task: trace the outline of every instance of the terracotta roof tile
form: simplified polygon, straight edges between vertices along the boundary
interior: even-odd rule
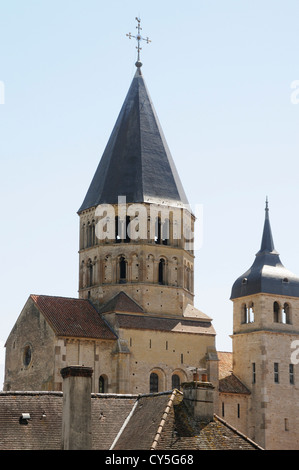
[[[40,295],[31,295],[30,297],[49,323],[57,335],[64,336],[84,337],[106,339],[116,339],[116,335],[88,300],[71,298],[60,297]]]

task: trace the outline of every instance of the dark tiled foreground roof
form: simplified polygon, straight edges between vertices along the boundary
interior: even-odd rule
[[[30,297],[37,307],[47,320],[57,335],[65,336],[82,337],[106,339],[116,339],[115,335],[100,315],[88,300],[73,298],[60,297],[41,295],[31,295]]]
[[[168,392],[146,395],[92,394],[91,398],[92,414],[92,450],[108,450],[112,448],[116,450],[172,450],[186,449],[195,450],[222,450],[226,449],[235,450],[251,450],[260,449],[257,445],[216,416],[210,423],[202,423],[191,416],[182,399],[182,393],[176,390]],[[63,397],[62,392],[0,392],[0,450],[59,450],[61,446],[62,415]],[[27,413],[31,416],[26,425],[20,421],[21,413]]]

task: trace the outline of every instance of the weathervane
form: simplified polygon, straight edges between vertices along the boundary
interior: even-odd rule
[[[147,42],[148,43],[152,42],[151,41],[148,37],[144,38],[142,37],[140,32],[142,29],[140,25],[141,20],[139,20],[141,19],[137,17],[135,18],[138,23],[138,24],[136,27],[136,28],[138,32],[137,36],[134,36],[130,33],[125,35],[129,37],[129,39],[134,38],[137,40],[138,44],[136,47],[137,51],[138,51],[137,62],[135,63],[136,67],[141,67],[142,65],[141,61],[140,60],[140,52],[142,49],[140,46],[140,42],[143,40]]]

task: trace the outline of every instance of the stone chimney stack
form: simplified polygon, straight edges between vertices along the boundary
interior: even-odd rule
[[[215,387],[211,383],[207,381],[207,375],[203,374],[200,380],[194,380],[191,382],[183,383],[183,399],[194,417],[204,421],[208,422],[213,420],[214,410],[214,391]]]
[[[91,367],[77,366],[71,366],[61,369],[61,374],[63,378],[63,402],[62,425],[62,450],[91,450],[91,379],[93,371]]]

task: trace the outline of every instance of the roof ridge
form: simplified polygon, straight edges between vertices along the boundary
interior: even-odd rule
[[[236,428],[220,417],[216,414],[214,414],[214,417],[227,427],[244,439],[249,442],[258,449],[260,450],[264,450],[264,449],[251,439]]]
[[[57,298],[73,300],[85,301],[89,302],[89,300],[87,299],[83,299],[76,297],[61,296],[57,295],[43,294],[30,294],[30,297],[40,297]]]
[[[177,389],[174,389],[165,409],[160,422],[155,436],[152,444],[150,450],[156,450],[159,441],[167,418],[169,414],[170,410],[173,405],[174,400],[178,393],[179,394],[183,395],[183,393]]]
[[[3,396],[11,396],[15,395],[26,396],[47,395],[62,396],[64,392],[60,391],[44,391],[38,390],[36,391],[0,391],[0,395]]]

